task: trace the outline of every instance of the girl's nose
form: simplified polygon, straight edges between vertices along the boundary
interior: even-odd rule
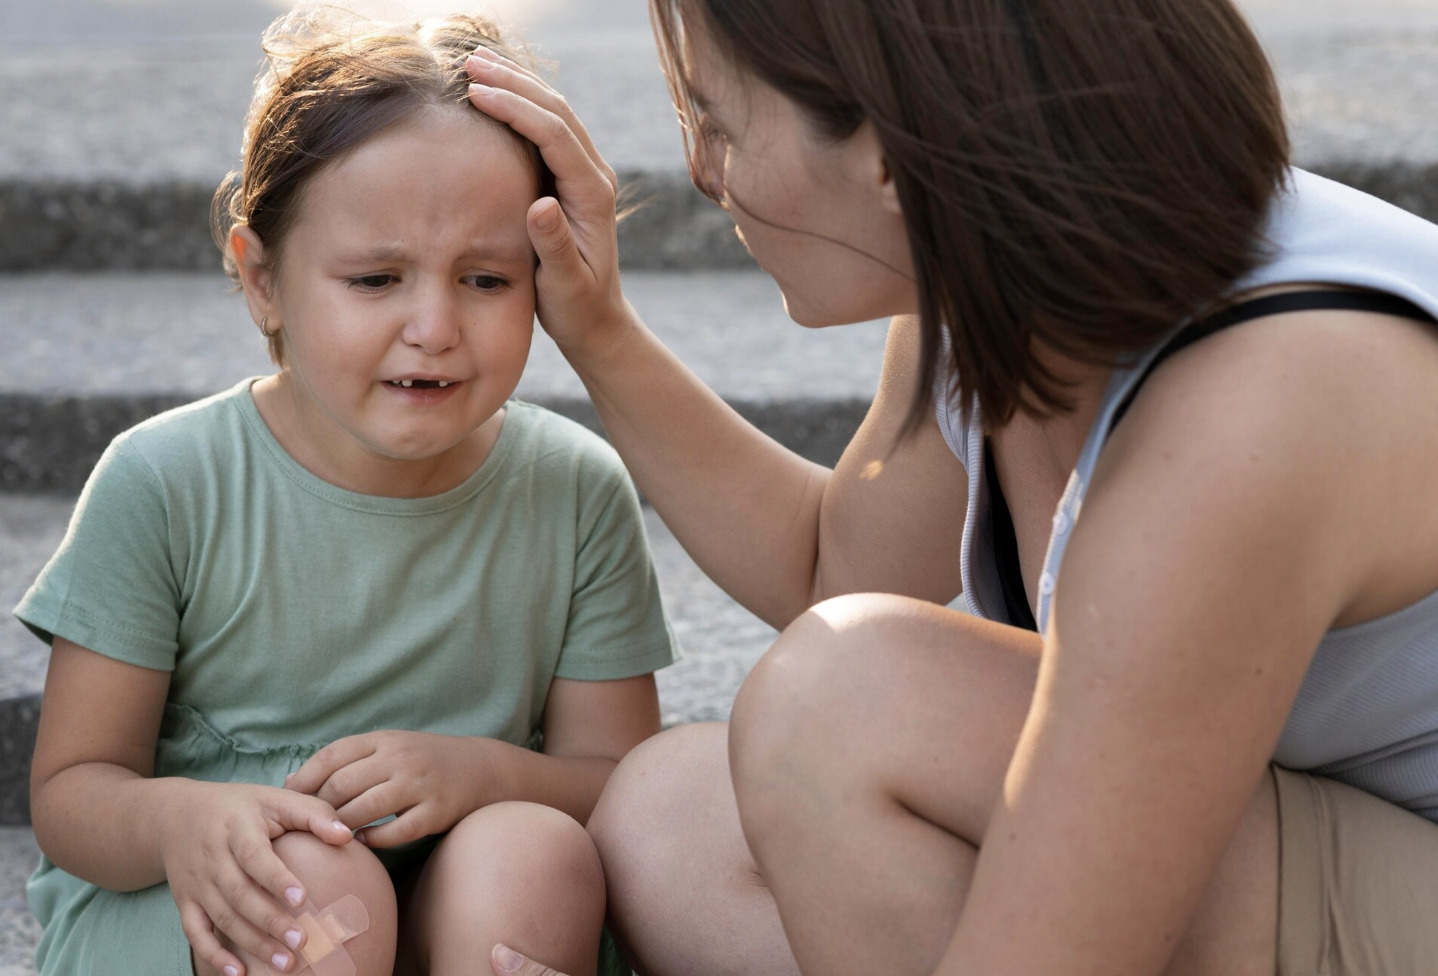
[[[458,344],[460,337],[460,316],[457,304],[447,293],[426,295],[410,314],[402,334],[403,341],[422,350],[428,355],[437,355]]]

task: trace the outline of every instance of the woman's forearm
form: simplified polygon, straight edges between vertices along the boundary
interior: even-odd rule
[[[781,628],[810,605],[818,550],[820,508],[830,471],[787,450],[744,420],[665,348],[629,308],[630,321],[619,338],[601,350],[564,350],[588,391],[606,431],[642,491],[700,567],[739,602],[770,624]]]

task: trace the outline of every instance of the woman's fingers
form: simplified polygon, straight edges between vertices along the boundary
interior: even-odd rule
[[[565,976],[556,970],[529,959],[503,944],[497,944],[492,950],[490,960],[493,973],[497,976]]]
[[[560,115],[507,88],[472,83],[469,89],[470,101],[485,114],[509,126],[536,146],[555,179],[557,188],[566,205],[572,208],[575,203],[594,208],[607,219],[612,220],[616,187],[611,171],[596,164],[570,124]]]
[[[598,152],[588,132],[565,98],[531,71],[489,49],[481,47],[475,51],[466,64],[466,70],[471,78],[483,85],[507,89],[524,97],[563,120],[594,165],[617,191],[617,177]]]

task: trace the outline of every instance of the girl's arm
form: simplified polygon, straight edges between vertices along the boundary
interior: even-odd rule
[[[260,958],[273,958],[297,946],[283,941],[296,927],[282,905],[303,903],[304,887],[273,852],[268,841],[288,830],[307,830],[336,845],[351,839],[324,802],[273,788],[152,777],[160,721],[171,675],[116,661],[57,637],[53,643],[32,770],[32,818],[38,845],[56,866],[109,891],[132,891],[169,881],[185,932],[199,956],[219,968],[240,963],[216,938],[217,928]]]
[[[373,847],[391,847],[450,829],[471,812],[500,801],[526,801],[549,805],[585,823],[616,764],[629,750],[660,730],[657,690],[652,673],[622,680],[586,681],[555,678],[551,683],[543,721],[544,745],[542,753],[490,738],[443,735],[392,729],[343,738],[318,751],[285,782],[288,789],[316,795],[335,807],[342,821],[355,830],[394,813],[395,820],[362,830],[361,841]]]
[[[1426,380],[1401,374],[1434,367],[1432,354],[1379,372],[1350,368],[1370,357],[1374,325],[1335,340],[1311,321],[1292,315],[1287,327],[1254,325],[1208,341],[1163,367],[1114,437],[1091,487],[1065,562],[1033,705],[987,831],[962,919],[938,972],[946,976],[1029,974],[1157,974],[1163,971],[1266,768],[1315,648],[1330,627],[1387,603],[1386,612],[1405,604],[1392,580],[1415,577],[1425,545],[1432,588],[1431,548],[1438,526],[1420,487],[1438,480],[1438,434],[1405,416],[1432,416],[1412,396]],[[1374,390],[1379,375],[1387,375],[1393,389]]]
[[[564,100],[536,78],[512,65],[490,61],[471,69],[489,88],[472,95],[478,106],[535,142],[556,177],[558,204],[546,197],[530,209],[530,233],[542,263],[536,277],[540,319],[583,380],[611,439],[641,488],[692,556],[721,587],[768,623],[780,628],[821,598],[857,591],[890,591],[947,603],[958,591],[959,545],[966,501],[964,470],[944,443],[932,416],[925,418],[914,437],[895,442],[918,381],[918,329],[913,319],[897,318],[890,331],[881,385],[869,416],[834,472],[808,462],[766,437],[728,408],[646,330],[620,292],[614,219],[615,179]]]

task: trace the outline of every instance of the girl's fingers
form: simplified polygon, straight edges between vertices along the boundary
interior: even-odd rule
[[[262,936],[269,936],[270,953],[259,957],[268,959],[274,951],[288,950],[292,953],[305,943],[305,933],[294,917],[248,879],[242,879],[232,882],[225,896],[231,907]]]
[[[202,908],[217,933],[223,933],[233,945],[258,959],[265,960],[276,972],[291,972],[296,954],[277,939],[271,937],[244,917],[236,907],[228,901],[220,891],[216,890],[211,896],[202,902]]]
[[[304,796],[297,793],[276,790],[272,793],[265,814],[269,822],[271,840],[286,832],[301,831],[312,833],[327,843],[337,846],[347,843],[352,839],[351,829],[339,818],[332,806],[319,798]]]
[[[279,857],[268,837],[243,839],[232,843],[231,852],[243,873],[244,889],[250,889],[249,881],[270,894],[274,900],[292,907],[298,907],[305,902],[307,895],[305,888]],[[241,888],[237,882],[234,890],[230,893],[232,897],[241,893]]]
[[[297,770],[286,778],[285,787],[300,793],[315,794],[320,790],[335,772],[374,753],[377,743],[367,735],[359,735],[339,739],[317,751]]]
[[[340,808],[338,815],[343,822],[357,829],[394,814],[398,814],[413,802],[402,797],[398,788],[391,782],[385,782],[374,786]]]
[[[245,966],[234,954],[224,947],[216,935],[213,924],[198,903],[188,902],[180,907],[182,930],[192,948],[195,957],[204,961],[224,976],[245,976]]]
[[[506,89],[527,99],[563,120],[595,166],[609,181],[617,190],[617,177],[599,153],[586,129],[565,98],[542,80],[535,73],[496,53],[485,48],[478,48],[465,65],[470,78],[484,85]]]
[[[380,849],[398,846],[444,830],[441,825],[433,823],[421,805],[418,805],[400,814],[394,819],[376,826],[364,828],[357,833],[357,839],[367,847]]]

